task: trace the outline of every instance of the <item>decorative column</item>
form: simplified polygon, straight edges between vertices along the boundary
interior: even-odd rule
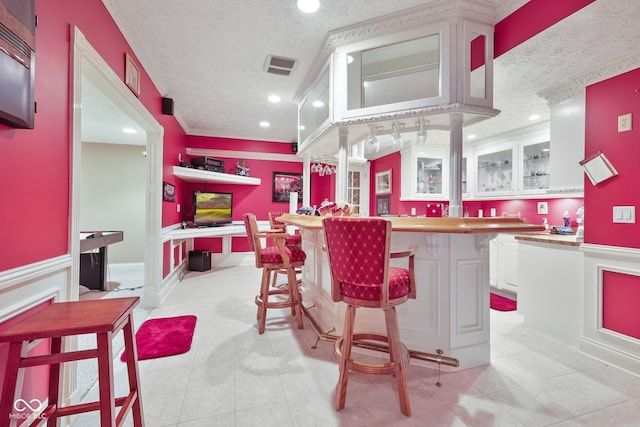
[[[335,200],[336,202],[347,203],[348,168],[349,140],[349,130],[348,126],[341,126],[339,129],[339,145],[337,158],[336,175],[336,181]]]
[[[462,202],[462,173],[463,151],[463,133],[462,129],[463,123],[463,117],[462,113],[450,113],[450,172],[449,217],[463,217]]]
[[[310,186],[311,178],[310,163],[311,165],[310,156],[307,152],[303,158],[303,195],[302,206],[310,206],[310,191],[311,187]]]

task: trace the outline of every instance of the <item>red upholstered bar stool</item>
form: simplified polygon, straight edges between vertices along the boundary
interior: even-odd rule
[[[90,411],[100,410],[100,427],[121,426],[129,412],[133,412],[133,423],[135,427],[144,427],[144,421],[140,393],[136,346],[133,324],[133,310],[139,301],[138,297],[55,303],[49,306],[0,332],[0,343],[10,343],[0,406],[0,426],[10,425],[10,421],[17,423],[18,419],[9,417],[13,409],[14,402],[21,398],[23,373],[25,368],[43,365],[49,365],[48,405],[41,411],[41,417],[47,419],[47,425],[51,427],[56,426],[58,418]],[[61,407],[62,374],[61,363],[91,358],[98,358],[99,401],[94,402]],[[114,394],[112,339],[122,330],[124,334],[124,339],[129,387],[129,393],[123,397],[116,398]],[[84,334],[96,334],[97,349],[68,352],[64,352],[64,337]],[[41,339],[50,339],[51,354],[27,357],[29,342]]]
[[[302,243],[302,236],[298,234],[289,234],[287,233],[286,224],[282,221],[278,220],[278,217],[282,216],[285,213],[282,211],[273,211],[268,213],[268,216],[270,225],[270,229],[276,232],[284,232],[288,234],[285,238],[285,246],[297,246],[301,247]],[[287,274],[286,270],[277,270],[273,272],[272,287],[276,287],[277,278],[278,274]],[[296,268],[296,274],[300,274],[302,272],[301,268]]]
[[[272,230],[276,230],[280,232],[287,232],[285,223],[277,219],[285,213],[282,211],[274,211],[268,213],[270,227]],[[301,245],[302,241],[301,235],[297,234],[288,234],[285,240],[287,246],[297,245]]]
[[[344,301],[347,305],[344,323],[343,336],[335,342],[335,351],[340,359],[339,365],[340,373],[336,391],[336,409],[341,410],[345,405],[349,372],[353,371],[366,374],[379,375],[392,374],[396,376],[401,410],[407,417],[411,414],[406,375],[406,365],[409,361],[409,352],[400,340],[396,306],[416,296],[414,272],[414,246],[403,252],[390,253],[391,222],[380,218],[328,217],[323,220],[324,232],[330,267],[332,284],[332,297],[335,302]],[[362,307],[379,308],[384,311],[387,336],[375,333],[354,333],[356,309]],[[368,363],[356,360],[352,356],[352,346],[355,342],[368,342],[387,347],[389,354],[389,362],[381,363]],[[389,267],[389,259],[408,256],[408,268]]]
[[[255,214],[245,213],[243,218],[250,246],[255,253],[256,267],[263,270],[259,294],[254,298],[258,308],[257,314],[259,335],[264,333],[266,320],[267,308],[283,308],[290,307],[296,318],[298,328],[303,328],[301,301],[296,273],[296,269],[301,268],[307,256],[299,246],[285,246],[285,239],[288,233],[258,232]],[[270,279],[275,272],[281,270],[287,270],[287,289],[269,289]],[[276,242],[275,246],[262,247],[261,239],[273,238]],[[286,295],[287,299],[276,300],[277,295]],[[275,297],[270,301],[271,296]]]

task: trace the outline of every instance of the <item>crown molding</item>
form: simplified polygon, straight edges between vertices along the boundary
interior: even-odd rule
[[[538,92],[538,96],[546,100],[549,106],[553,106],[585,95],[585,87],[616,76],[640,67],[640,52],[599,68],[578,75],[572,78],[567,84],[554,87]]]

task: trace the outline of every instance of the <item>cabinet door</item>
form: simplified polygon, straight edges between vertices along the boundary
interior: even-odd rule
[[[443,192],[443,158],[424,157],[420,156],[416,158],[416,193],[419,195],[431,195],[442,196]]]
[[[501,193],[513,192],[513,148],[502,150],[477,156],[477,182],[476,193],[479,195],[493,195]]]
[[[502,274],[498,288],[517,293],[518,262],[517,253],[517,242],[514,235],[500,235],[499,258],[499,263]]]
[[[550,141],[522,146],[522,175],[520,189],[527,192],[536,192],[542,190],[546,190],[550,188]]]

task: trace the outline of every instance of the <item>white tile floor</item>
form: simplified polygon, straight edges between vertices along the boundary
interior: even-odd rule
[[[640,378],[585,356],[573,349],[526,329],[516,312],[491,312],[492,364],[488,366],[442,374],[442,388],[436,386],[436,370],[410,365],[408,369],[412,417],[400,414],[394,379],[351,374],[345,410],[338,412],[333,409],[334,390],[338,374],[331,343],[321,341],[315,349],[311,348],[317,337],[307,320],[303,331],[297,329],[289,310],[269,311],[266,332],[259,336],[256,327],[254,297],[258,288],[260,272],[252,266],[218,269],[205,273],[188,273],[162,306],[152,312],[150,318],[192,314],[198,317],[192,348],[187,354],[139,362],[146,425],[151,427],[270,426],[525,426],[640,426]],[[116,360],[116,377],[118,395],[127,393],[124,363]],[[95,413],[80,416],[73,427],[99,426]],[[87,395],[87,399],[96,400],[95,386]]]

